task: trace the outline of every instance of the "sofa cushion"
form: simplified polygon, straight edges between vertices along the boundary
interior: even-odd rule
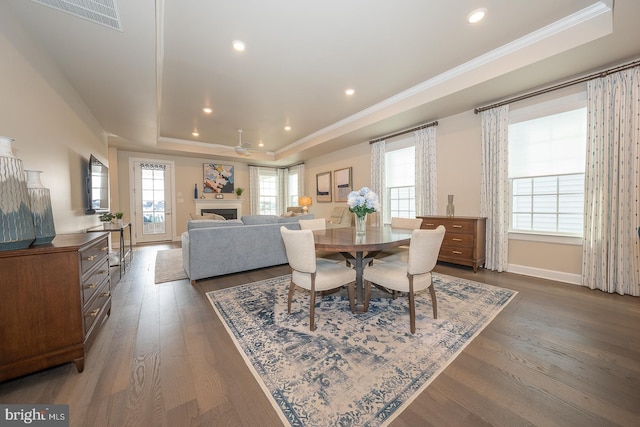
[[[314,215],[312,214],[304,214],[300,215],[297,215],[289,217],[279,217],[278,219],[278,223],[288,223],[297,222],[302,219],[314,219]]]
[[[246,225],[254,225],[269,224],[273,224],[278,222],[278,216],[274,215],[249,215],[247,216],[242,216],[241,218],[242,222]]]
[[[225,227],[236,226],[240,226],[244,225],[242,221],[237,219],[235,220],[191,220],[187,222],[187,230],[198,228]]]

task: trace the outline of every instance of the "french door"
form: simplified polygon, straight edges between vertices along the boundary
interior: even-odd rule
[[[131,201],[133,222],[136,243],[141,243],[165,241],[169,241],[173,239],[174,220],[172,215],[173,201],[174,165],[172,161],[131,159],[130,162],[132,174],[131,187]]]

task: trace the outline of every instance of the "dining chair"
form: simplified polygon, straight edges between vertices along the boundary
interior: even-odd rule
[[[372,283],[389,291],[408,292],[410,321],[410,333],[415,334],[415,293],[428,288],[431,296],[434,320],[437,318],[437,300],[432,281],[432,271],[436,264],[438,255],[445,233],[445,227],[441,225],[433,230],[413,230],[409,247],[408,262],[395,261],[380,263],[366,268],[363,273],[364,287],[364,311],[368,311]]]
[[[408,251],[408,246],[403,245],[395,248],[388,249],[379,255],[377,259],[385,262],[394,261],[407,261]],[[393,228],[411,230],[420,229],[422,224],[422,218],[409,218],[391,217],[391,227]]]
[[[422,224],[422,218],[409,218],[391,217],[391,227],[393,228],[412,229],[410,230],[416,229],[420,229]]]
[[[292,271],[288,295],[288,313],[291,314],[291,305],[294,292],[297,287],[310,291],[309,316],[309,325],[311,331],[315,330],[315,304],[316,292],[325,291],[347,286],[351,311],[355,314],[355,305],[354,298],[356,274],[355,270],[334,262],[321,258],[316,258],[313,230],[290,230],[283,226],[280,230],[285,246],[287,258]]]
[[[326,218],[316,218],[314,219],[303,219],[299,220],[300,228],[302,230],[326,230]]]

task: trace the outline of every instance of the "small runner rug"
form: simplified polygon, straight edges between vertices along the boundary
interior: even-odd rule
[[[336,294],[323,298],[316,306],[316,331],[309,331],[308,293],[299,291],[295,292],[291,316],[287,312],[287,292],[290,279],[289,275],[206,293],[212,306],[225,325],[240,352],[285,424],[295,426],[385,426],[406,407],[491,321],[516,296],[514,291],[444,275],[434,275],[438,306],[438,319],[434,320],[428,291],[416,297],[416,332],[413,336],[409,330],[408,298],[403,295],[394,300],[387,298],[372,298],[368,313],[351,314],[347,295]]]
[[[182,258],[182,248],[176,248],[178,249],[162,250],[157,251],[155,266],[155,284],[174,281],[184,279],[188,277],[183,267]]]

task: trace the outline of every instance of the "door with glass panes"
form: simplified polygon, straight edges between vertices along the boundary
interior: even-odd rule
[[[134,208],[133,213],[136,242],[140,243],[164,241],[172,240],[173,234],[172,202],[173,162],[161,161],[133,161],[133,174],[134,178],[132,195]]]

